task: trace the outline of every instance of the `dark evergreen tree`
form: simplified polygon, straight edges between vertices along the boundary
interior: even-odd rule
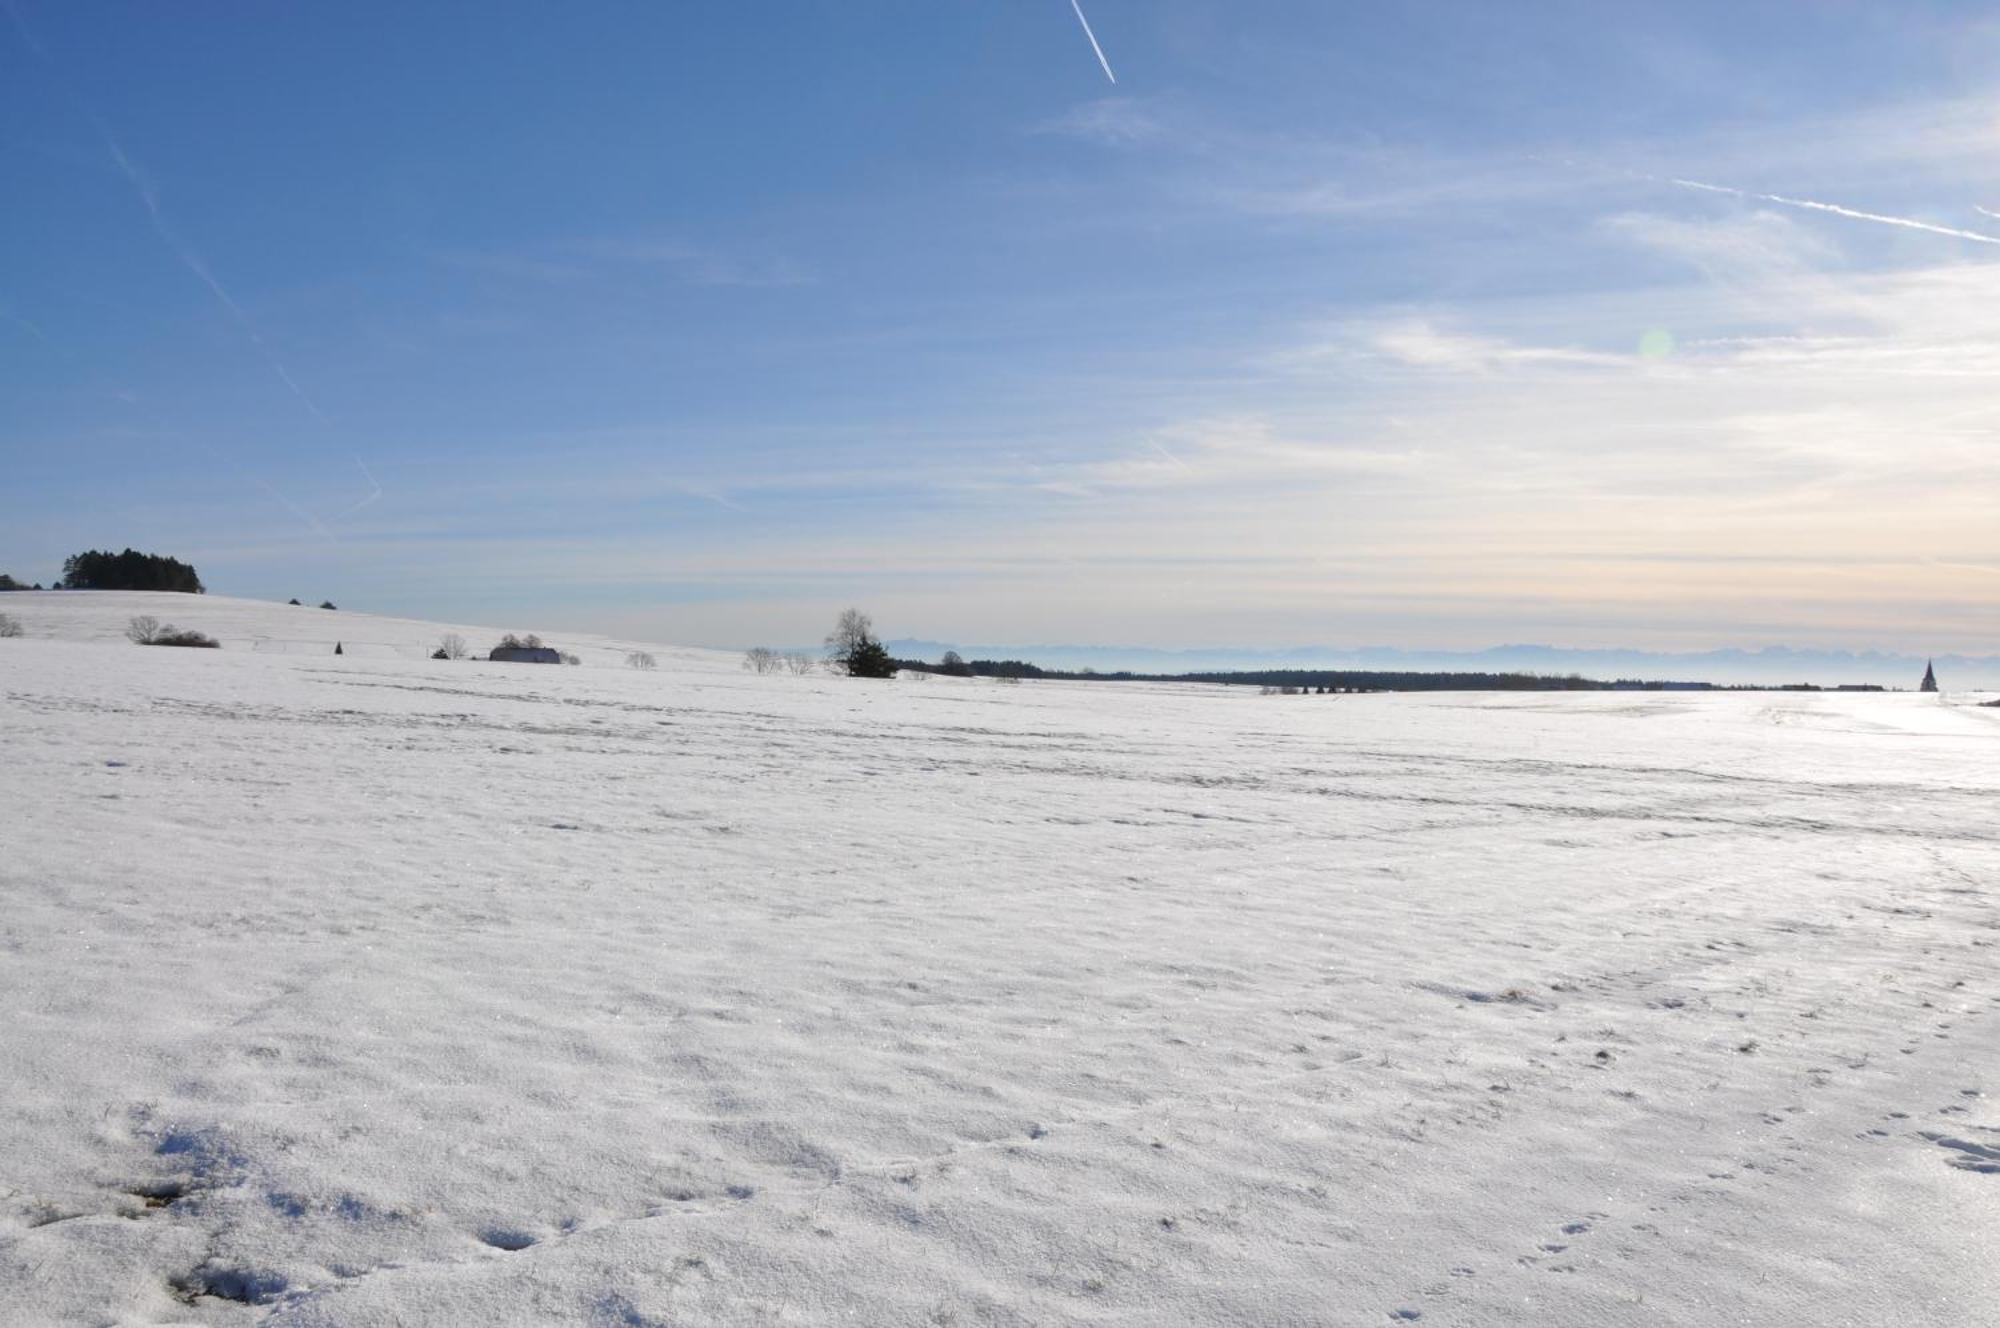
[[[874,678],[893,678],[897,670],[897,661],[892,658],[880,642],[871,638],[852,648],[844,660],[849,677]]]

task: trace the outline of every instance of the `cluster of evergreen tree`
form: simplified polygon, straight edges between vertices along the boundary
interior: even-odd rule
[[[17,581],[9,575],[0,572],[0,592],[14,591],[41,590],[42,586],[38,583],[31,586]]]
[[[59,588],[73,590],[131,590],[204,593],[204,588],[192,566],[170,557],[142,553],[129,548],[120,553],[93,550],[71,556],[66,560]]]

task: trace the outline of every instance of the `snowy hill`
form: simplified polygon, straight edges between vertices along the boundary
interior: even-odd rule
[[[220,641],[224,649],[265,654],[330,655],[337,641],[345,654],[362,658],[426,660],[444,634],[456,633],[482,658],[504,632],[536,632],[534,624],[504,628],[447,624],[212,595],[114,591],[16,592],[0,595],[0,609],[22,623],[26,637],[78,641],[122,642],[129,619],[144,615],[181,628],[199,631]],[[664,659],[663,650],[689,666],[737,667],[737,656],[723,652],[671,648],[546,629],[538,634],[591,663],[619,666],[628,651],[644,649]]]
[[[485,647],[495,632],[217,598],[91,593],[5,596],[28,635],[0,642],[0,1324],[541,1325],[791,1324],[1448,1325],[1992,1324],[2000,1318],[2000,710],[1918,695],[1452,695],[1280,697],[1203,687],[751,676],[726,654],[655,647],[657,672],[622,668],[627,643],[547,632],[581,669],[426,659],[445,630]],[[144,650],[121,639],[138,612],[220,636],[222,651]]]

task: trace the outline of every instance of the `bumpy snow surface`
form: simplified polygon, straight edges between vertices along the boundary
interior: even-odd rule
[[[1222,688],[751,676],[721,654],[661,650],[657,672],[624,669],[617,643],[563,639],[583,668],[428,661],[436,626],[208,598],[69,594],[0,597],[29,635],[0,645],[0,1324],[1120,1325],[1994,1325],[2000,1301],[2000,711],[1923,695],[1409,695],[1273,698]],[[140,649],[118,638],[135,611],[222,636],[223,651]]]

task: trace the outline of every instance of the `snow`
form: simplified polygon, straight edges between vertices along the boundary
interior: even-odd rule
[[[655,648],[657,672],[619,667],[630,644],[544,632],[584,668],[429,661],[437,625],[200,596],[8,594],[27,637],[0,641],[0,1324],[864,1324],[1989,1325],[2000,1320],[2000,711],[1918,694],[1462,694],[1276,697],[1198,686],[753,676],[719,653]],[[119,635],[135,612],[220,636],[223,651],[136,648]]]

